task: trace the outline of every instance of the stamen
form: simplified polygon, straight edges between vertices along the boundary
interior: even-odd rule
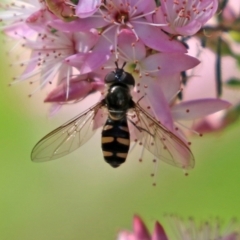
[[[131,18],[131,20],[135,20],[140,18],[145,17],[152,14],[156,13],[158,10],[158,8],[156,8],[156,9],[150,12],[140,15],[136,16]]]
[[[70,78],[70,68],[68,68],[67,73],[67,80],[66,78],[67,82],[66,80],[67,84],[66,95],[66,101],[69,97],[69,92]]]
[[[157,180],[156,181],[157,177],[159,163],[159,159],[153,159],[154,167],[153,171],[151,175],[152,178],[153,176],[153,186],[156,186]],[[155,147],[155,154],[153,155],[155,155],[157,150]]]

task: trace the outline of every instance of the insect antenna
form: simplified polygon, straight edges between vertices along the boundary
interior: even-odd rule
[[[125,61],[120,69],[117,61],[115,61],[115,64],[118,70],[119,69],[123,70],[123,69],[125,66],[127,62]]]
[[[126,63],[127,62],[124,62],[121,69],[123,69],[125,67]]]
[[[116,68],[119,69],[118,63],[119,62],[115,61]]]

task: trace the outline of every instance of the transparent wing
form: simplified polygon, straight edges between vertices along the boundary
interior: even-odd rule
[[[59,158],[70,153],[78,148],[88,141],[92,136],[97,128],[104,124],[103,120],[100,125],[98,121],[97,125],[94,121],[96,118],[99,121],[103,118],[101,109],[103,105],[101,101],[95,105],[86,111],[77,116],[48,134],[38,142],[35,146],[32,151],[31,156],[32,161],[37,162],[41,162],[48,161]]]
[[[145,111],[139,104],[135,104],[135,108],[133,110],[133,114],[128,118],[130,123],[134,126],[134,134],[131,135],[137,138],[132,140],[136,141],[137,140],[139,144],[144,146],[148,150],[157,158],[165,162],[174,166],[186,169],[190,169],[194,167],[194,157],[189,147],[186,143],[173,133],[167,129],[160,123]]]

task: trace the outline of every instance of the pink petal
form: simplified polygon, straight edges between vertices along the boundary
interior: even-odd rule
[[[156,3],[155,5],[154,1],[143,1],[135,0],[131,0],[131,4],[132,6],[136,6],[137,7],[136,10],[135,15],[137,15],[143,13],[147,13],[153,11],[156,7]],[[151,16],[150,14],[149,16]]]
[[[118,240],[137,240],[134,235],[135,234],[130,233],[126,231],[123,231],[119,233],[117,239]]]
[[[174,40],[171,40],[169,36],[162,32],[160,28],[153,26],[149,25],[148,26],[146,21],[145,24],[140,24],[136,23],[135,24],[133,20],[131,23],[133,25],[134,29],[141,40],[149,47],[162,52],[180,52],[184,53],[187,52],[187,51],[184,45],[178,41]]]
[[[81,18],[85,18],[90,16],[94,14],[98,9],[98,7],[101,3],[101,0],[80,0],[76,8],[76,15]]]
[[[53,103],[50,108],[49,113],[49,117],[54,117],[61,109],[63,105],[58,103]]]
[[[218,7],[219,1],[217,0],[213,0],[209,1],[202,1],[200,7],[201,5],[201,10],[204,11],[204,10],[207,6],[210,3],[208,2],[212,2],[212,6],[210,10],[206,11],[205,10],[205,14],[202,14],[198,19],[202,24],[203,26],[216,12]]]
[[[150,236],[148,231],[145,225],[141,219],[140,217],[135,215],[133,221],[133,226],[134,232],[136,239],[137,240],[150,240]]]
[[[109,58],[109,56],[104,52],[91,52],[89,53],[79,53],[71,56],[65,59],[65,60],[68,65],[76,67],[81,73],[82,74],[84,74],[89,73],[102,66]]]
[[[175,73],[179,73],[181,72],[192,68],[199,64],[199,60],[193,57],[180,53],[157,53],[159,54],[154,54],[149,56],[142,61],[142,67],[147,71],[152,72],[160,68],[160,69],[157,74],[160,76],[171,75]]]
[[[87,81],[82,81],[71,81],[68,87],[66,81],[58,86],[52,91],[50,92],[44,102],[64,102],[68,101],[81,99],[87,96],[88,94],[92,89],[91,83]],[[67,94],[68,92],[68,96]]]
[[[227,108],[231,106],[232,105],[228,102],[223,100],[217,99],[198,99],[200,100],[195,100],[183,102],[172,107],[172,115],[174,119],[174,120],[178,121],[179,120],[193,120],[198,118],[205,117],[205,116],[219,111]]]
[[[129,239],[129,234],[126,232],[120,232],[118,235],[117,240],[129,240],[130,238]]]
[[[84,31],[89,30],[93,28],[101,28],[107,25],[107,23],[101,18],[87,17],[89,18],[85,18],[77,19],[77,20],[66,23],[61,20],[55,20],[50,22],[50,26],[58,30],[63,31],[75,32],[80,31]]]
[[[36,51],[32,51],[30,57],[30,59],[32,59],[27,65],[25,69],[24,68],[24,72],[20,75],[24,75],[29,73],[33,71],[36,67],[38,63],[37,55],[38,57],[38,55]]]
[[[80,74],[85,74],[94,71],[94,70],[100,68],[110,57],[111,53],[110,49],[113,47],[111,45],[105,38],[101,37],[98,42],[94,47],[91,52],[85,53],[79,53],[71,56],[65,59],[66,63],[69,65],[76,67],[82,73]]]
[[[161,88],[163,93],[166,100],[169,104],[174,100],[177,94],[180,90],[181,83],[180,80],[180,75],[179,73],[175,73],[175,74],[168,75],[161,77],[159,77],[158,82],[158,83]]]
[[[227,124],[222,118],[217,118],[211,119],[211,118],[209,119],[210,116],[205,118],[196,124],[194,125],[193,129],[198,132],[201,133],[209,133],[219,131],[225,128]]]
[[[107,115],[105,109],[101,108],[101,110],[100,108],[94,118],[93,126],[93,130],[98,129],[98,128],[103,126],[106,122],[107,118]]]
[[[192,21],[192,22],[185,26],[181,27],[176,27],[174,32],[176,35],[176,32],[181,35],[186,36],[193,35],[199,31],[201,29],[202,25],[200,22],[196,21]],[[165,27],[162,28],[165,30]],[[167,29],[166,30],[167,32]]]
[[[146,50],[145,46],[142,42],[141,40],[137,41],[136,36],[130,30],[126,29],[123,29],[119,35],[118,40],[118,46],[121,50],[121,54],[122,52],[127,58],[140,61],[142,59],[146,56]],[[134,48],[133,49],[132,44],[134,44]]]
[[[168,240],[168,238],[165,232],[163,227],[162,226],[159,222],[156,222],[155,227],[152,238],[152,240]]]
[[[180,35],[187,36],[195,34],[202,26],[202,24],[195,20],[192,21],[192,22],[186,25],[184,25],[180,27],[174,26],[174,28],[170,25],[160,27],[165,31],[171,34],[176,35]],[[154,22],[159,23],[167,23],[166,20],[165,14],[163,12],[161,7],[157,12],[155,16],[154,17]]]
[[[167,128],[171,131],[173,130],[173,120],[169,106],[167,101],[164,96],[163,92],[160,85],[155,81],[151,79],[143,78],[142,80],[143,84],[147,85],[147,87],[145,90],[148,99],[156,118]]]
[[[42,31],[44,27],[45,27],[48,20],[52,20],[56,18],[53,14],[46,10],[41,9],[41,10],[35,12],[26,19],[26,24],[27,22],[28,26],[37,31]]]
[[[35,33],[36,35],[36,31],[35,31],[31,28],[24,22],[19,22],[4,28],[4,33],[8,36],[15,39],[22,39],[23,37],[26,38],[33,36]]]
[[[99,40],[99,35],[98,33],[94,31],[90,32],[91,31],[88,31],[84,32],[79,32],[73,33],[73,39],[75,47],[73,48],[78,52],[87,52],[91,50],[97,43]]]

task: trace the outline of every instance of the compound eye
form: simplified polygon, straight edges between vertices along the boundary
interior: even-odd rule
[[[106,84],[112,83],[116,81],[115,74],[115,72],[111,72],[106,75],[104,80]]]
[[[129,72],[124,72],[124,74],[122,76],[122,82],[125,84],[134,86],[135,85],[135,81],[132,75],[133,74],[127,73]]]

